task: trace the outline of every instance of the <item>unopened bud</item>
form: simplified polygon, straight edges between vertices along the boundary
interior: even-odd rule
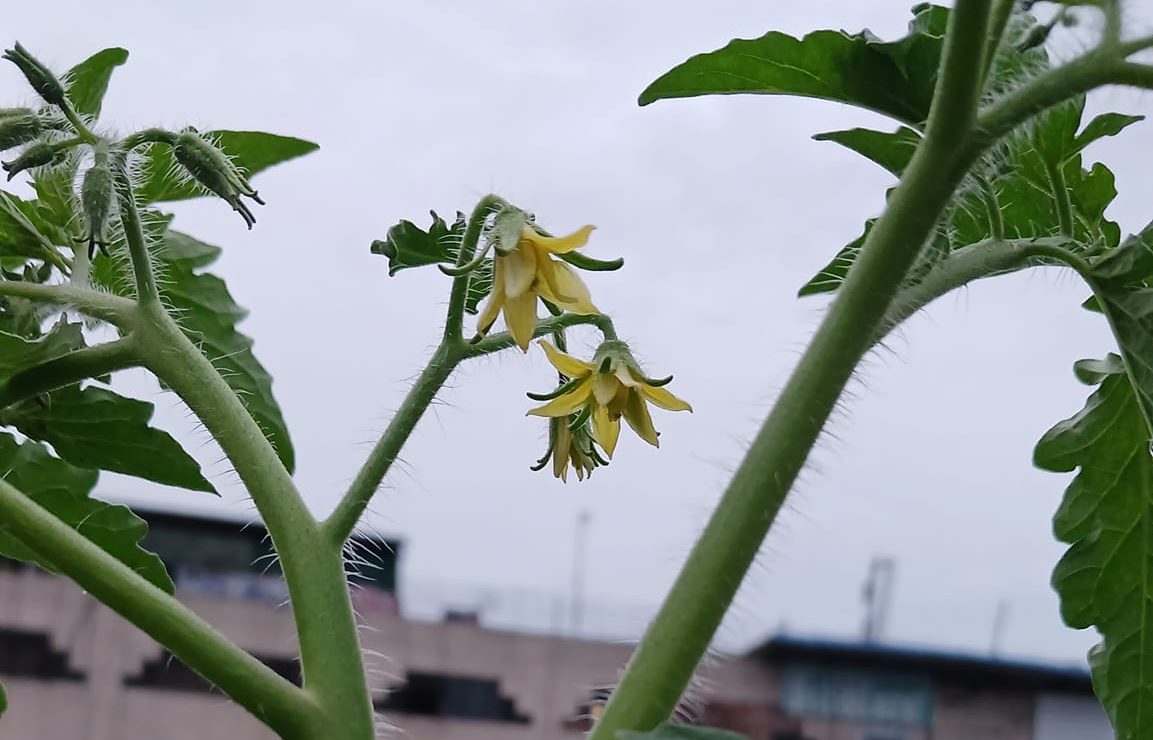
[[[104,249],[107,242],[106,233],[114,197],[112,173],[106,162],[98,160],[85,174],[81,190],[81,203],[87,230],[86,240],[89,247],[89,258],[93,257],[97,247]]]
[[[6,50],[2,57],[12,62],[19,68],[35,91],[49,104],[63,106],[66,102],[65,90],[56,76],[44,65],[33,57],[17,42],[14,49]]]
[[[38,115],[30,109],[23,108],[0,110],[0,151],[10,149],[31,142],[43,132],[44,127]]]
[[[34,168],[58,163],[66,154],[69,146],[65,145],[41,142],[32,145],[23,151],[16,159],[0,163],[8,175],[7,180],[11,180],[20,172]]]
[[[259,204],[265,203],[238,169],[220,149],[204,138],[194,129],[189,129],[178,135],[172,149],[177,162],[200,184],[230,204],[242,217],[250,228],[256,222],[253,214],[241,197],[247,197]]]

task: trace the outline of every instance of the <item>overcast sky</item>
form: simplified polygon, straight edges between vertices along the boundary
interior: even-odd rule
[[[543,452],[544,424],[524,417],[527,390],[544,391],[554,378],[538,350],[475,363],[459,372],[419,428],[374,506],[371,525],[404,539],[404,586],[415,601],[476,586],[526,594],[567,592],[575,521],[582,508],[592,513],[587,567],[589,608],[626,613],[636,629],[664,592],[825,308],[823,299],[795,300],[795,291],[878,211],[889,179],[880,169],[810,134],[855,125],[889,125],[869,114],[815,101],[749,96],[662,102],[641,110],[634,101],[647,82],[689,55],[774,29],[796,34],[827,27],[900,35],[909,16],[903,2],[526,2],[292,3],[207,1],[175,4],[61,1],[6,7],[6,32],[60,70],[106,46],[127,46],[133,57],[114,77],[103,121],[123,132],[150,125],[269,130],[319,141],[320,152],[261,175],[256,183],[267,202],[252,233],[218,200],[176,205],[178,227],[226,249],[217,269],[252,315],[242,326],[271,372],[297,447],[299,484],[318,515],[334,504],[429,354],[442,321],[449,280],[432,269],[387,277],[387,262],[367,250],[395,221],[466,209],[491,190],[528,209],[552,232],[598,224],[587,253],[600,258],[626,257],[625,270],[588,276],[593,294],[654,375],[676,374],[672,390],[693,403],[693,415],[654,412],[663,447],[656,451],[626,432],[612,465],[579,486],[527,468]],[[881,553],[897,559],[896,591],[887,637],[899,641],[987,652],[998,602],[1009,607],[1001,647],[1009,654],[1079,661],[1093,637],[1063,628],[1048,577],[1061,552],[1049,524],[1067,480],[1031,467],[1032,446],[1049,425],[1078,411],[1088,391],[1072,377],[1071,362],[1111,349],[1104,321],[1077,308],[1086,291],[1067,273],[1048,271],[997,279],[951,295],[909,322],[887,351],[869,361],[781,517],[724,628],[720,645],[740,649],[777,630],[853,639],[863,618],[860,591],[870,558]],[[204,511],[248,511],[243,491],[176,399],[135,376],[122,386],[158,405],[158,419],[186,440],[224,492],[223,501],[108,475],[100,491],[105,497]],[[1149,221],[1147,167],[1153,132],[1147,123],[1089,151],[1115,169],[1121,194],[1110,213],[1129,232]],[[1092,108],[1147,113],[1149,100],[1110,90],[1092,100]],[[30,99],[14,68],[3,68],[0,87],[6,105]],[[589,334],[571,342],[578,353],[594,346]]]

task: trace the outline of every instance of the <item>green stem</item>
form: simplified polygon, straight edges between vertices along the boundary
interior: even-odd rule
[[[97,145],[102,139],[92,131],[79,115],[71,103],[66,100],[63,105],[58,106],[66,118],[72,125],[78,136],[82,141],[91,145]]]
[[[150,128],[136,132],[125,137],[117,144],[118,148],[124,151],[130,151],[142,145],[152,143],[163,143],[170,146],[175,145],[178,136],[174,133],[163,129],[155,128]]]
[[[184,400],[220,445],[239,474],[264,521],[281,562],[300,642],[302,670],[306,689],[316,698],[332,725],[326,740],[363,740],[373,737],[373,713],[345,576],[341,547],[331,545],[306,507],[286,468],[244,405],[208,359],[194,345],[158,303],[146,309],[138,330],[145,365]]]
[[[165,646],[179,659],[219,688],[285,738],[305,740],[324,736],[320,713],[310,697],[234,644],[173,597],[157,588],[130,568],[45,510],[5,481],[0,480],[0,517],[6,531],[94,596]]]
[[[630,662],[625,675],[592,734],[590,740],[614,740],[620,730],[650,730],[669,718],[719,625],[795,479],[854,370],[871,344],[903,279],[975,157],[968,143],[981,93],[981,65],[971,63],[983,53],[991,0],[959,0],[950,18],[937,89],[924,138],[881,218],[876,222],[827,315],[745,457],[657,615]]]
[[[16,373],[0,382],[0,409],[68,385],[139,365],[140,361],[135,340],[130,337],[103,344],[80,349]]]
[[[83,288],[77,288],[66,285],[46,285],[16,281],[0,281],[0,296],[16,297],[35,302],[63,306],[69,306],[88,316],[106,321],[122,328],[129,327],[136,317],[136,303],[128,299]]]
[[[560,316],[552,317],[539,321],[534,331],[534,338],[542,337],[558,330],[579,325],[591,325],[596,327],[606,339],[618,339],[613,320],[609,316],[601,314],[585,315],[566,313]],[[515,340],[507,331],[488,335],[483,339],[471,344],[466,344],[462,351],[462,357],[467,358],[485,355],[515,346]]]
[[[952,252],[915,284],[900,291],[893,300],[874,341],[874,345],[900,324],[938,298],[975,280],[1013,272],[1036,263],[1033,258],[1040,256],[1036,250],[1045,246],[1066,243],[1062,238],[1045,238],[1036,240],[1025,239],[1007,240],[990,239],[967,246]]]
[[[996,57],[1002,45],[1004,34],[1018,0],[994,0],[990,15],[989,26],[983,60],[981,76],[983,84],[987,84],[989,77],[996,63]]]
[[[426,410],[452,373],[462,361],[515,347],[515,340],[506,332],[493,334],[474,344],[455,345],[446,340],[438,347],[365,462],[350,487],[327,520],[322,525],[330,542],[342,545],[347,540]],[[568,327],[585,324],[597,326],[607,339],[617,337],[611,319],[603,315],[562,314],[538,322],[533,336],[538,337],[556,333]]]
[[[462,359],[461,355],[443,343],[436,351],[411,389],[380,439],[374,447],[352,484],[332,514],[323,524],[330,542],[342,545],[348,538],[417,424],[439,391]]]
[[[1074,224],[1068,186],[1059,164],[1052,162],[1045,158],[1045,170],[1055,202],[1060,233],[1067,237],[1072,237],[1074,232]]]
[[[458,267],[466,265],[472,260],[486,219],[494,211],[508,205],[506,201],[498,196],[490,194],[482,197],[473,210],[467,223],[458,254],[456,263]],[[472,276],[472,272],[454,277],[448,305],[445,328],[443,337],[445,341],[457,345],[463,343],[463,320],[469,287]]]
[[[111,167],[119,208],[120,218],[131,259],[138,302],[143,307],[151,305],[159,305],[160,299],[139,213],[136,205],[134,193],[125,158],[122,154],[112,157]]]
[[[990,234],[994,240],[1003,240],[1004,234],[1003,216],[994,188],[984,176],[976,176],[975,178],[979,185],[981,198],[985,207]]]

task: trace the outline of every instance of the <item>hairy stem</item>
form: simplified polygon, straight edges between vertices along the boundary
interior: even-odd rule
[[[828,313],[744,459],[640,645],[591,736],[592,740],[614,740],[620,730],[649,730],[669,718],[713,636],[828,417],[860,359],[871,346],[903,278],[917,256],[945,206],[975,158],[967,145],[981,94],[981,65],[972,63],[984,52],[991,0],[960,0],[951,14],[940,75],[924,139],[880,219],[875,224]]]
[[[0,296],[6,296],[20,298],[34,302],[74,308],[84,314],[113,324],[122,328],[130,327],[136,315],[136,304],[132,300],[84,288],[77,288],[67,285],[45,285],[15,281],[0,280]]]
[[[442,344],[436,351],[411,389],[383,435],[374,447],[349,489],[332,514],[323,525],[331,542],[341,545],[347,540],[406,442],[430,404],[462,359],[459,353]]]
[[[111,163],[115,189],[119,205],[119,213],[124,234],[129,250],[138,302],[141,306],[156,305],[160,304],[160,297],[155,278],[131,182],[124,156],[114,156]]]
[[[105,604],[165,646],[179,659],[229,695],[238,703],[285,738],[307,740],[323,737],[320,711],[310,697],[234,644],[173,597],[157,588],[127,566],[42,508],[5,481],[0,480],[0,517],[6,531]]]
[[[1073,235],[1074,226],[1072,208],[1067,183],[1059,164],[1049,161],[1046,157],[1045,166],[1046,174],[1055,203],[1060,233],[1068,238]]]
[[[462,361],[512,348],[516,342],[506,331],[472,344],[458,345],[445,341],[436,350],[367,459],[348,490],[323,526],[330,541],[342,545],[351,534],[397,457],[438,392]],[[585,324],[597,326],[607,339],[617,337],[611,319],[603,315],[562,314],[538,322],[533,336],[538,337],[556,333],[567,327]]]
[[[16,373],[0,382],[0,409],[68,385],[132,367],[139,366],[141,362],[135,341],[131,337],[77,350]]]
[[[373,714],[345,574],[341,548],[330,544],[307,509],[287,470],[246,408],[211,363],[184,334],[158,303],[146,310],[138,331],[146,366],[180,396],[218,442],[242,479],[267,527],[281,563],[297,627],[305,686],[334,724],[328,737],[337,740],[364,740],[373,737]]]
[[[473,259],[482,229],[488,216],[496,210],[507,205],[506,201],[498,196],[490,194],[483,197],[474,208],[469,218],[459,250],[456,263],[458,267],[466,265]],[[463,342],[462,334],[465,306],[472,274],[468,273],[454,277],[448,305],[444,335],[444,341],[458,345]]]

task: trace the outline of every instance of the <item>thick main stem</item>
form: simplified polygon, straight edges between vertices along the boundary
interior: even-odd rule
[[[5,481],[0,480],[0,518],[7,532],[19,538],[26,537],[27,546],[106,605],[123,616],[166,647],[179,659],[218,687],[284,738],[306,740],[322,737],[323,725],[319,711],[312,699],[255,658],[241,650],[185,606],[144,579],[140,575],[35,503]]]
[[[636,653],[591,736],[592,740],[614,740],[620,730],[649,730],[669,718],[719,625],[793,483],[857,364],[868,350],[905,275],[975,156],[967,141],[975,119],[981,88],[981,56],[985,48],[990,0],[960,0],[951,16],[941,72],[925,138],[883,214],[871,231],[859,257],[779,399],[747,453]]]
[[[373,712],[345,576],[342,550],[323,537],[322,530],[306,508],[288,472],[243,404],[207,358],[197,349],[158,303],[145,309],[139,329],[146,365],[184,400],[225,451],[248,490],[267,527],[278,555],[289,592],[300,644],[305,689],[316,698],[331,724],[324,740],[366,740],[374,736]]]

